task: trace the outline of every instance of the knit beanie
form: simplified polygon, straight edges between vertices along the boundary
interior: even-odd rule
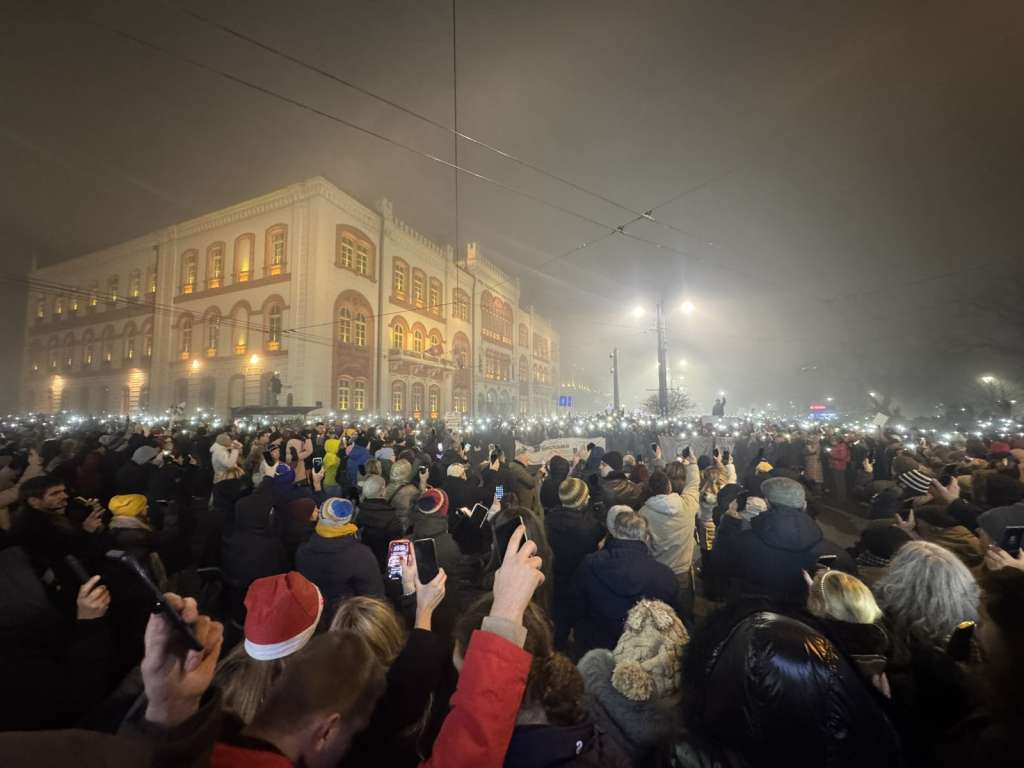
[[[132,461],[136,464],[141,466],[150,462],[156,457],[159,452],[158,449],[150,445],[142,445],[133,452]]]
[[[370,475],[362,482],[361,489],[361,494],[363,499],[380,499],[384,498],[386,484],[382,476],[376,475]]]
[[[617,472],[622,471],[623,465],[623,458],[620,452],[615,451],[605,452],[601,460],[601,461],[610,467],[612,470]]]
[[[560,483],[558,491],[561,504],[566,508],[577,509],[584,507],[589,500],[589,489],[586,483],[577,478],[568,478]]]
[[[442,517],[447,517],[448,511],[448,498],[446,493],[442,490],[435,488],[429,488],[423,494],[417,502],[417,509],[423,514],[437,514]]]
[[[354,512],[354,507],[350,500],[336,497],[325,500],[320,508],[319,517],[316,527],[316,533],[326,538],[332,538],[345,534],[343,528],[350,523]]]
[[[108,508],[114,516],[135,518],[145,513],[147,509],[147,497],[141,494],[126,494],[113,496],[108,504]]]
[[[291,467],[284,463],[278,463],[275,468],[275,474],[273,477],[272,482],[276,487],[283,488],[290,486],[295,482],[295,472]]]
[[[920,470],[912,469],[897,476],[897,481],[902,487],[919,495],[924,495],[930,492],[931,486],[931,478]]]
[[[289,656],[305,646],[313,635],[321,617],[324,601],[317,587],[298,572],[292,572],[256,579],[249,587],[244,602],[247,611],[244,629],[244,648],[251,658],[262,661],[268,661]]]
[[[687,631],[674,611],[665,603],[654,600],[640,600],[628,613],[623,632],[612,654],[615,664],[611,679],[612,686],[627,699],[637,702],[647,701],[654,697],[660,698],[676,694],[680,687],[681,652],[690,639]]]

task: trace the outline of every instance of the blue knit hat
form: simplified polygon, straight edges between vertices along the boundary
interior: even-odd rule
[[[284,463],[278,463],[275,468],[275,474],[272,481],[275,486],[283,487],[292,485],[295,481],[295,472],[290,466]]]

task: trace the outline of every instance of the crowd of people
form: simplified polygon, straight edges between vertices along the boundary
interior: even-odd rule
[[[532,465],[527,449],[422,425],[349,425],[331,422],[241,430],[233,426],[76,428],[54,435],[37,426],[6,432],[0,452],[0,757],[2,765],[421,766],[635,766],[649,767],[1017,765],[1024,641],[1024,442],[992,435],[946,444],[888,433],[774,429],[734,434],[726,447],[672,449],[639,428],[632,452],[596,445]],[[852,547],[831,540],[815,518],[824,503],[869,520]]]

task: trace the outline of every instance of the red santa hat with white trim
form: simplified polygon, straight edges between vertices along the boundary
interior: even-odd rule
[[[316,629],[322,614],[324,602],[321,593],[315,585],[299,573],[293,572],[257,579],[251,584],[245,597],[246,617],[244,631],[244,646],[249,656],[257,660],[268,661],[285,657],[299,650],[310,640]]]

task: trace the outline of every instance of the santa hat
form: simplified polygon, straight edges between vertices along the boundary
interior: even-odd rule
[[[321,617],[324,601],[318,588],[298,572],[293,572],[257,579],[249,587],[244,603],[247,611],[244,629],[244,646],[248,656],[261,661],[269,661],[289,656],[303,647],[313,635]]]

